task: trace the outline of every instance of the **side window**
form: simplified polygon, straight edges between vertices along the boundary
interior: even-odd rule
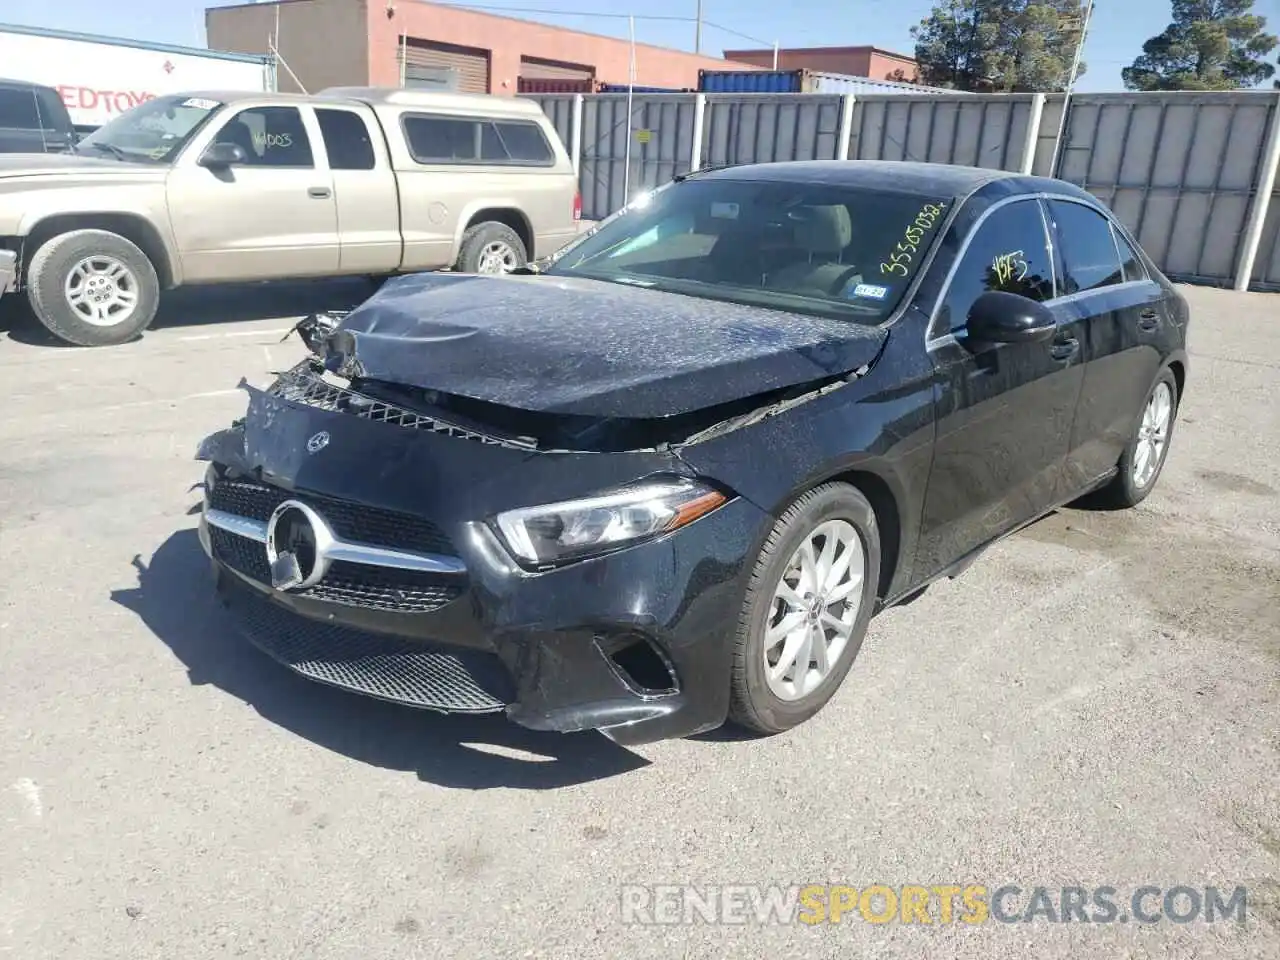
[[[66,107],[54,90],[41,89],[36,91],[37,106],[40,112],[40,118],[44,128],[61,132],[69,132],[71,128],[70,118]]]
[[[443,163],[465,161],[473,162],[479,159],[479,125],[476,121],[464,118],[436,117],[417,115],[406,115],[402,121],[410,154],[418,163]]]
[[[500,162],[546,165],[554,162],[554,154],[541,129],[536,123],[498,121],[491,124],[503,149],[503,153],[494,157]]]
[[[310,168],[314,166],[313,152],[299,111],[293,107],[257,107],[241,111],[222,127],[215,137],[215,142],[236,144],[246,151],[247,160],[242,166],[268,168]]]
[[[1018,294],[1037,301],[1045,301],[1053,298],[1053,274],[1047,244],[1044,220],[1036,200],[1024,200],[1012,203],[995,211],[977,228],[952,279],[940,316],[942,329],[954,331],[966,325],[969,309],[982,293],[995,290]]]
[[[1112,224],[1112,233],[1121,256],[1124,280],[1128,282],[1148,279],[1146,270],[1133,248],[1121,233]]]
[[[1099,213],[1081,204],[1062,201],[1049,201],[1050,214],[1055,226],[1064,266],[1064,294],[1083,292],[1124,282],[1124,274],[1109,222]]]
[[[375,153],[367,122],[359,115],[349,110],[317,108],[316,112],[330,166],[333,170],[372,170],[375,166]]]
[[[0,88],[0,128],[31,130],[41,130],[41,125],[34,92],[30,89],[14,88]]]

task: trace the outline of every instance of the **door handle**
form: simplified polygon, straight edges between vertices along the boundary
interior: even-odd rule
[[[1055,341],[1050,348],[1050,355],[1056,360],[1065,361],[1069,360],[1079,352],[1080,346],[1078,339],[1074,338],[1068,338]]]
[[[1151,332],[1156,330],[1160,325],[1160,316],[1156,309],[1148,307],[1141,310],[1139,316],[1139,327],[1146,332]]]
[[[308,197],[319,199],[324,199],[331,196],[331,190],[327,187],[312,187],[308,189]]]

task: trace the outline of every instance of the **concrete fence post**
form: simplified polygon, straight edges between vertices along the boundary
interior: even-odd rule
[[[570,152],[572,164],[575,175],[580,175],[583,129],[584,98],[583,94],[576,94],[573,101],[571,121],[571,137]]]
[[[1039,139],[1039,135],[1046,98],[1045,93],[1035,93],[1031,101],[1020,171],[1024,176],[1033,174]]]
[[[1240,292],[1247,291],[1252,275],[1277,177],[1277,170],[1280,165],[1280,95],[1277,95],[1272,112],[1264,155],[1259,170],[1259,179],[1251,207],[1235,274],[1234,289]]]
[[[843,161],[849,159],[853,126],[854,113],[856,97],[851,94],[841,96],[841,103],[840,122],[838,131],[837,150],[837,159]]]
[[[690,165],[691,172],[699,170],[702,164],[702,150],[704,135],[705,114],[706,106],[706,96],[703,92],[695,94]]]

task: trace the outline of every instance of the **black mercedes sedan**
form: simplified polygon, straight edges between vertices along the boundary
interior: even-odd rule
[[[1160,477],[1187,374],[1187,303],[1100,201],[1068,183],[983,169],[898,162],[794,162],[699,171],[652,191],[554,255],[508,276],[425,274],[396,278],[344,318],[303,322],[310,355],[263,391],[247,385],[247,416],[203,441],[197,459],[208,461],[200,533],[221,597],[250,641],[304,676],[368,695],[440,712],[500,712],[531,729],[598,730],[619,743],[642,743],[711,729],[731,719],[762,734],[783,731],[815,715],[847,677],[873,616],[960,572],[992,543],[1083,494],[1124,508],[1144,500]]]

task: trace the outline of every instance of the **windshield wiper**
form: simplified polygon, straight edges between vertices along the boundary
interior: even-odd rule
[[[104,142],[90,142],[86,145],[92,147],[111,154],[114,157],[119,160],[128,162],[134,159],[132,155],[115,145]],[[80,146],[86,146],[83,142]]]

